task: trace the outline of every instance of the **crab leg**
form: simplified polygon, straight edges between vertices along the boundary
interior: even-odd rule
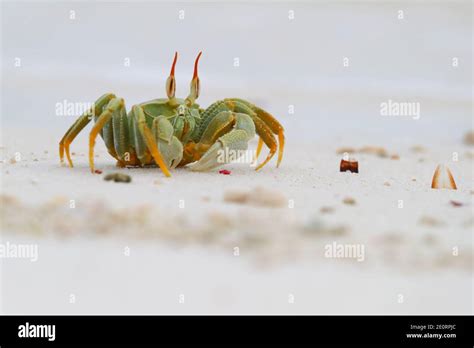
[[[158,145],[159,150],[168,163],[166,163],[172,170],[181,162],[183,155],[183,145],[175,135],[174,137],[174,129],[172,125],[169,121],[165,116],[159,116],[155,118],[154,117],[151,131],[155,140]]]
[[[256,164],[258,160],[258,158],[260,154],[263,147],[264,142],[260,136],[259,138],[257,148],[255,153],[254,162]]]
[[[285,144],[284,130],[281,124],[270,114],[264,110],[258,107],[247,102],[242,100],[242,102],[249,104],[251,108],[255,111],[258,117],[271,129],[273,133],[278,135],[278,143],[279,141],[278,152],[277,167],[279,167],[283,157],[284,148]]]
[[[264,143],[261,137],[260,136],[256,151],[255,161],[257,160],[260,154]]]
[[[134,129],[138,129],[139,133],[143,138],[147,147],[151,154],[155,162],[161,169],[165,175],[165,176],[170,177],[171,175],[166,164],[165,163],[159,149],[154,136],[152,132],[148,126],[146,122],[145,114],[141,106],[135,105],[132,109],[131,116],[132,114],[132,120],[135,124]]]
[[[103,129],[106,130],[109,128],[103,128],[112,117],[114,113],[118,112],[122,109],[124,109],[124,102],[122,98],[113,98],[107,105],[107,106],[97,119],[90,133],[89,138],[89,165],[92,173],[94,173],[94,154],[95,140],[97,136]],[[113,132],[103,132],[103,137],[109,152],[113,150],[114,157],[116,157],[115,150],[110,144],[111,143],[113,144]],[[110,123],[107,127],[111,127]]]
[[[277,150],[278,146],[275,138],[270,128],[260,119],[257,117],[253,119],[257,132],[260,136],[263,141],[267,146],[270,150],[264,162],[257,166],[255,170],[259,170],[270,161],[275,154]]]
[[[129,132],[130,134],[128,119],[125,107],[125,105],[123,105],[113,112],[111,122],[107,123],[104,127],[103,132],[103,137],[109,152],[109,153],[119,161],[119,165],[123,165],[130,160],[130,151]],[[111,135],[111,140],[105,141],[105,130],[110,128],[109,132]]]
[[[201,141],[198,145],[202,148],[206,148],[211,145],[201,158],[197,162],[193,163],[188,166],[192,171],[206,171],[224,164],[228,162],[228,156],[222,156],[223,151],[232,151],[247,150],[248,146],[248,141],[252,139],[255,135],[255,125],[251,117],[245,114],[227,111],[223,111],[218,114],[209,124],[203,134]]]
[[[200,129],[195,140],[195,141],[199,141],[201,139],[204,132],[212,121],[220,112],[227,111],[234,111],[229,109],[229,108],[223,100],[214,103],[209,106],[202,112],[202,117],[201,115],[202,122],[200,125]]]
[[[257,150],[257,154],[259,154],[263,145],[262,141],[266,144],[270,151],[265,161],[260,165],[256,167],[256,171],[260,169],[273,157],[278,149],[278,153],[277,167],[278,167],[283,157],[284,145],[285,145],[284,130],[280,123],[271,115],[267,112],[246,101],[241,99],[234,98],[216,102],[207,108],[203,115],[203,122],[202,126],[205,127],[210,124],[219,112],[226,110],[249,115],[254,121],[257,133],[260,137],[260,141]],[[279,145],[276,141],[273,134],[277,134]]]
[[[94,113],[92,113],[92,110],[89,110],[79,117],[68,130],[65,134],[61,140],[59,144],[59,150],[60,160],[62,164],[64,161],[64,152],[65,152],[70,167],[73,167],[73,163],[70,156],[70,151],[69,149],[70,145],[77,135],[90,121],[93,115],[100,115],[104,107],[108,104],[111,99],[115,98],[115,95],[110,93],[102,95],[94,104]]]
[[[236,98],[231,99],[225,99],[228,105],[232,105],[236,112],[243,112],[239,110],[242,109],[246,113],[250,114],[254,119],[257,117],[264,122],[264,123],[272,132],[278,136],[279,145],[278,148],[278,153],[277,168],[281,162],[283,156],[285,141],[284,134],[284,130],[280,123],[270,114],[264,110],[245,100]],[[256,170],[260,169],[263,166],[258,166]],[[249,113],[249,112],[249,108],[253,112]],[[266,141],[267,146],[269,145]]]

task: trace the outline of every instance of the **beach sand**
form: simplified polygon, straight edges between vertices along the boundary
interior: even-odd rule
[[[184,169],[174,170],[172,178],[165,178],[157,167],[117,169],[102,144],[97,145],[96,167],[104,173],[90,174],[83,140],[73,145],[75,168],[60,166],[54,144],[15,150],[27,154],[19,162],[10,161],[15,155],[5,146],[2,167],[2,202],[3,242],[38,245],[38,260],[3,259],[3,312],[8,313],[401,313],[469,313],[472,275],[472,193],[469,175],[473,159],[462,154],[462,160],[450,164],[459,190],[434,190],[430,188],[433,171],[440,160],[432,149],[393,148],[399,159],[368,154],[352,154],[359,159],[359,173],[339,173],[340,155],[335,147],[319,148],[318,153],[307,157],[306,144],[289,143],[281,169],[276,169],[273,162],[259,171],[245,164],[229,164],[230,175],[219,174],[217,170],[207,173],[197,173]],[[327,249],[334,244],[364,246],[363,254],[328,257]],[[256,191],[260,200],[235,204],[224,199],[226,195]],[[103,177],[110,172],[126,173],[132,177],[132,183],[104,182]],[[185,304],[179,303],[181,293],[185,295]],[[74,304],[69,303],[71,294],[76,299]]]

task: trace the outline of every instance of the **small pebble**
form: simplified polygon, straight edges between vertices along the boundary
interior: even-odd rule
[[[470,131],[466,133],[464,137],[464,144],[469,145],[474,145],[474,131]]]
[[[112,174],[107,174],[104,178],[104,180],[108,181],[112,180],[115,182],[131,183],[131,178],[129,175],[120,173],[110,173]]]
[[[391,186],[390,182],[386,181],[385,183],[384,181],[384,186]]]
[[[426,152],[426,150],[423,146],[419,145],[414,145],[416,146],[411,147],[411,151],[415,153],[422,153]]]
[[[351,197],[346,197],[345,199],[344,197],[343,203],[349,205],[355,205],[356,203],[355,199]]]
[[[452,206],[456,207],[460,207],[464,205],[462,202],[451,200],[450,202]]]
[[[333,213],[335,209],[332,207],[328,206],[324,206],[320,208],[320,212],[323,213]]]
[[[97,174],[102,174],[102,170],[97,169],[93,172]]]
[[[433,227],[437,227],[445,225],[443,224],[445,223],[431,216],[423,216],[419,219],[418,223],[422,225]]]

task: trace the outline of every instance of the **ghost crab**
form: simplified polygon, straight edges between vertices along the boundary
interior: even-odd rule
[[[95,123],[89,135],[89,167],[94,174],[94,149],[96,136],[100,134],[110,155],[117,159],[117,166],[142,166],[152,164],[158,165],[166,176],[170,176],[169,168],[187,165],[193,171],[206,171],[227,163],[218,159],[220,151],[225,150],[239,151],[247,149],[248,143],[257,133],[260,138],[257,148],[257,158],[264,143],[269,149],[269,155],[255,170],[262,168],[278,152],[277,168],[282,160],[284,145],[284,130],[280,123],[270,114],[264,110],[243,99],[231,98],[215,102],[206,109],[202,109],[195,102],[200,93],[200,83],[198,75],[198,64],[202,51],[197,57],[194,64],[194,73],[190,85],[190,93],[186,99],[175,98],[176,81],[174,75],[178,55],[176,51],[166,86],[167,98],[156,99],[133,106],[127,115],[124,100],[110,93],[102,95],[95,103],[93,107],[77,119],[64,135],[59,144],[60,159],[63,164],[65,152],[70,167],[73,167],[69,149],[72,142],[79,132],[94,118]],[[274,136],[278,136],[278,144]]]

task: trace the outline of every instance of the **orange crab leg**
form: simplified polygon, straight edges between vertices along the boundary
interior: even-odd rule
[[[271,129],[273,133],[277,134],[279,143],[278,154],[277,167],[279,167],[283,157],[284,148],[285,144],[284,130],[280,123],[270,114],[264,110],[255,106],[253,108],[259,118]]]
[[[132,109],[133,116],[137,126],[140,133],[143,137],[148,148],[156,164],[159,166],[166,177],[170,177],[171,175],[167,166],[164,161],[154,137],[152,132],[147,125],[143,109],[139,106],[135,105]]]
[[[278,146],[270,128],[259,118],[254,118],[253,120],[255,124],[256,129],[261,138],[260,139],[269,147],[270,151],[266,158],[264,162],[257,166],[255,170],[257,171],[267,164],[275,154]]]
[[[104,106],[108,104],[111,99],[115,98],[115,94],[107,93],[100,97],[94,104],[93,109],[86,112],[76,120],[72,126],[70,127],[61,140],[59,144],[59,150],[60,160],[62,164],[64,160],[64,152],[66,153],[66,157],[68,161],[70,167],[73,167],[73,163],[70,154],[70,145],[79,133],[90,121],[93,115],[100,115]]]
[[[258,158],[260,154],[263,147],[264,142],[263,141],[261,137],[260,136],[256,151],[255,161],[257,161]]]
[[[283,156],[284,149],[285,143],[285,138],[282,130],[278,132],[279,147],[278,151],[277,168],[278,168],[282,160]]]
[[[283,157],[285,143],[284,130],[282,126],[271,114],[247,101],[242,99],[233,98],[224,100],[226,106],[231,110],[245,113],[250,115],[254,120],[258,133],[265,144],[270,148],[270,152],[267,158],[263,164],[258,166],[256,170],[260,169],[265,164],[272,158],[277,149],[272,150],[273,145],[276,141],[272,134],[278,135],[278,145],[276,145],[278,149],[277,167],[279,167]],[[261,142],[260,140],[257,149],[257,158],[261,150]],[[265,135],[263,132],[269,133]]]
[[[100,116],[97,120],[92,129],[89,136],[89,164],[91,172],[94,173],[94,154],[95,140],[97,136],[106,123],[109,121],[112,116],[112,112],[108,109],[107,108]]]

